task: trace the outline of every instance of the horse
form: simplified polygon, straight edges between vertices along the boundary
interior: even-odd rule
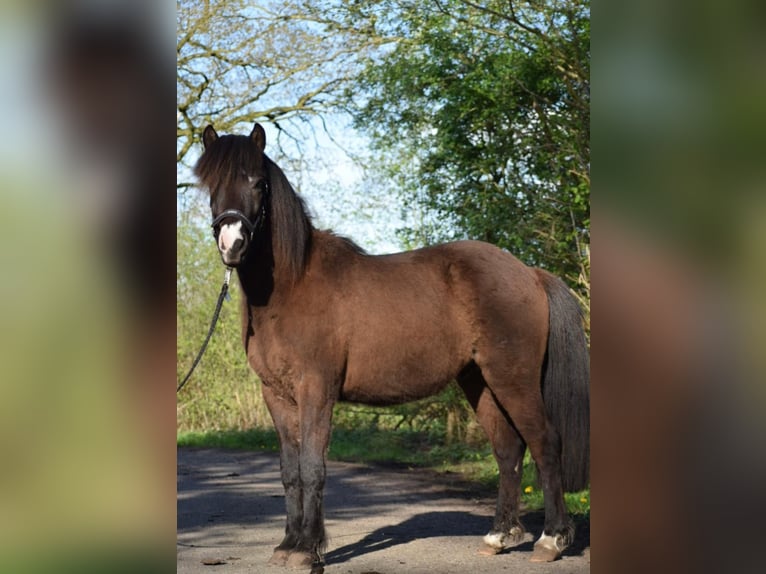
[[[499,470],[499,489],[494,522],[477,551],[491,556],[521,542],[525,531],[519,517],[522,463],[527,446],[537,467],[544,497],[545,527],[533,547],[531,562],[555,561],[574,538],[574,525],[566,510],[563,492],[582,490],[589,482],[589,357],[580,306],[562,280],[541,269],[529,267],[504,250],[480,241],[457,241],[389,255],[369,255],[349,239],[314,227],[303,199],[294,190],[282,170],[265,154],[266,134],[257,122],[249,135],[218,135],[211,124],[201,134],[204,150],[193,170],[201,185],[209,191],[214,235],[223,264],[236,269],[242,292],[242,340],[249,365],[262,380],[262,392],[280,443],[280,466],[286,504],[286,531],[268,563],[302,569],[321,565],[326,544],[323,509],[323,493],[333,408],[338,400],[379,406],[399,404],[436,394],[456,379],[489,439]]]

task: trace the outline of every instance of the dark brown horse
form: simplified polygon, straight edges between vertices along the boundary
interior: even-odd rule
[[[279,436],[282,479],[286,494],[287,532],[269,562],[303,568],[321,562],[325,539],[322,500],[333,407],[337,400],[389,406],[439,393],[453,378],[459,382],[491,442],[499,466],[500,482],[495,521],[479,551],[492,555],[521,540],[524,532],[519,517],[522,460],[527,445],[538,467],[545,499],[545,525],[531,559],[544,562],[556,559],[573,538],[573,527],[563,501],[563,491],[587,487],[589,466],[589,362],[579,306],[561,280],[544,271],[528,267],[508,253],[484,242],[462,241],[391,255],[369,256],[349,240],[313,228],[303,202],[290,185],[281,169],[264,154],[265,132],[257,123],[249,136],[218,136],[211,125],[203,132],[204,151],[194,171],[209,192],[216,240],[224,264],[237,268],[243,293],[243,340],[249,364],[262,380],[263,394]]]

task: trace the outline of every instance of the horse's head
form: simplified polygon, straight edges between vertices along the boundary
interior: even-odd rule
[[[264,153],[265,143],[265,132],[259,124],[255,124],[250,136],[227,135],[219,137],[212,125],[206,126],[202,138],[205,150],[195,167],[195,173],[210,193],[210,203],[213,219],[213,230],[219,251],[224,264],[234,267],[242,263],[253,240],[265,217],[269,184]]]

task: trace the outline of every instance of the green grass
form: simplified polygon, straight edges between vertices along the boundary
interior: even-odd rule
[[[352,429],[342,427],[334,429],[328,455],[331,460],[362,463],[394,463],[429,469],[443,473],[456,473],[466,480],[479,484],[485,488],[495,490],[499,484],[497,466],[488,445],[471,447],[461,443],[446,445],[443,438],[435,434],[402,429],[384,430],[369,427]],[[277,433],[272,429],[258,429],[178,433],[177,446],[225,448],[279,452]],[[543,497],[536,480],[534,466],[528,451],[525,456],[522,483],[522,506],[530,510],[542,509]],[[565,501],[571,514],[588,515],[590,511],[590,490],[565,494]]]
[[[184,447],[201,447],[272,451],[279,452],[278,438],[274,429],[261,429],[257,428],[248,430],[209,431],[205,432],[190,431],[177,433],[177,445]]]

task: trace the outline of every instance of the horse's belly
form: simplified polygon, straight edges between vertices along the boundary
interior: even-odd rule
[[[441,391],[448,383],[450,379],[438,381],[432,380],[428,381],[420,380],[405,381],[392,378],[384,378],[373,381],[364,380],[344,385],[341,390],[340,399],[341,401],[380,406],[401,404],[434,395]]]
[[[380,349],[366,353],[350,354],[345,377],[341,391],[341,400],[379,405],[399,404],[427,397],[439,392],[456,376],[467,361],[451,350],[440,348],[400,348],[387,352]]]

